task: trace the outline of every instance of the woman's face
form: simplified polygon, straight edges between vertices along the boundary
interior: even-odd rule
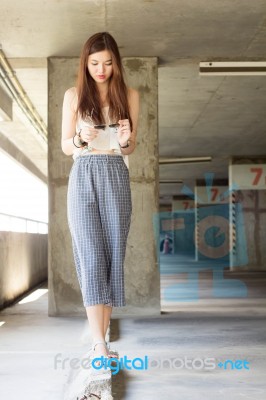
[[[88,70],[93,79],[98,83],[104,83],[108,81],[111,76],[113,72],[112,61],[111,53],[108,50],[104,50],[99,52],[89,55],[88,60]]]

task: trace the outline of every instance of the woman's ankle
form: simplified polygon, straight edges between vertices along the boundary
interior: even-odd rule
[[[103,340],[98,340],[93,342],[93,349],[94,355],[105,356],[109,355],[108,354],[108,349],[105,341]]]

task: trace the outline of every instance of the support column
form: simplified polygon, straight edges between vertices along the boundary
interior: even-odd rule
[[[172,203],[172,211],[173,219],[179,222],[174,224],[175,228],[173,231],[174,241],[174,249],[173,254],[184,255],[191,255],[195,253],[194,233],[195,229],[195,205],[194,200],[185,195],[174,195]]]
[[[136,88],[140,92],[141,108],[137,140],[137,147],[134,153],[129,156],[129,168],[132,194],[133,210],[126,254],[125,267],[126,307],[114,308],[113,316],[148,315],[155,315],[160,313],[160,283],[156,257],[156,245],[153,230],[153,214],[158,212],[158,177],[159,173],[158,160],[158,96],[157,57],[138,58],[134,57],[123,58],[128,86]],[[74,85],[78,66],[78,58],[61,58],[53,57],[48,60],[48,174],[49,198],[49,274],[48,278],[49,292],[49,316],[73,316],[86,315],[76,275],[73,258],[70,233],[68,228],[66,206],[68,178],[73,161],[72,157],[64,154],[61,149],[61,126],[63,97],[66,89]]]
[[[208,260],[212,260],[216,264],[221,261],[224,266],[229,266],[229,205],[228,182],[227,180],[218,179],[209,182],[207,178],[207,181],[199,180],[196,181],[195,192],[195,261]]]
[[[266,157],[232,157],[229,167],[229,179],[231,191],[230,212],[230,238],[231,246],[233,250],[230,265],[230,270],[236,270],[259,271],[266,271],[266,257],[264,231],[266,220]]]

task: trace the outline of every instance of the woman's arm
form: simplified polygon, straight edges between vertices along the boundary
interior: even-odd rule
[[[75,110],[74,106],[77,99],[76,88],[72,87],[65,92],[63,103],[62,114],[62,130],[61,147],[63,152],[67,155],[72,155],[75,148],[76,148],[73,142],[73,137],[75,136],[74,141],[77,146],[80,146],[78,138],[74,135],[76,134],[76,121]]]
[[[138,124],[139,114],[139,92],[136,90],[132,88],[128,88],[128,94],[129,110],[132,121],[132,126],[131,135],[129,139],[129,143],[130,143],[129,147],[125,148],[120,148],[122,153],[122,154],[127,155],[131,154],[135,149],[136,145],[136,140]]]

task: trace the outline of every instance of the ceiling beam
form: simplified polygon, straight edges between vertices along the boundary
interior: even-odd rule
[[[47,58],[8,58],[8,60],[10,64],[13,69],[30,69],[35,68],[39,69],[42,68],[46,69],[47,67]]]

